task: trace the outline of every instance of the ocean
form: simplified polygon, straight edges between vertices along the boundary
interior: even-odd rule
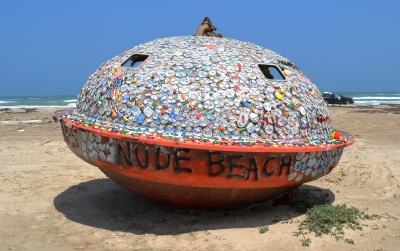
[[[341,94],[345,96],[353,97],[354,103],[357,105],[370,105],[391,104],[400,104],[400,92],[342,92]]]
[[[4,96],[0,96],[0,108],[24,108],[45,107],[72,107],[76,106],[77,96],[73,96]]]
[[[73,96],[8,96],[0,96],[0,108],[22,108],[45,107],[74,107],[77,100],[77,96],[75,95]],[[345,96],[353,97],[354,101],[356,105],[368,105],[391,104],[400,104],[400,92],[339,92]]]

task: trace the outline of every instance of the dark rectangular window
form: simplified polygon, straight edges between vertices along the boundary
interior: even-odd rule
[[[135,54],[133,55],[121,65],[122,67],[135,68],[141,64],[143,62],[149,57],[149,55],[139,54]]]
[[[281,72],[278,67],[274,66],[276,65],[259,64],[258,66],[265,77],[269,79],[280,80],[285,80],[285,78],[283,74]]]

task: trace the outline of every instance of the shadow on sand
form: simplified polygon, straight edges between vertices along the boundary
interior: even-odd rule
[[[164,235],[188,233],[195,231],[203,231],[233,228],[252,228],[275,224],[281,224],[282,219],[290,220],[300,214],[294,208],[285,205],[269,206],[268,202],[250,207],[228,211],[210,212],[179,209],[163,206],[138,196],[121,187],[108,178],[88,181],[72,186],[58,195],[54,200],[55,209],[64,214],[67,219],[89,226],[115,231],[131,232],[137,234],[147,234]],[[331,191],[308,185],[302,185],[299,192],[300,196],[317,199],[325,199],[330,203],[334,202],[335,196]]]

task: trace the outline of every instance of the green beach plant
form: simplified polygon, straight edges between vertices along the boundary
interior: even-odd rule
[[[333,235],[338,240],[342,240],[347,243],[354,244],[354,240],[344,238],[344,228],[349,228],[353,230],[362,230],[362,225],[360,221],[374,218],[375,215],[368,215],[354,207],[349,207],[345,204],[333,205],[323,204],[321,205],[316,205],[308,209],[306,213],[306,220],[301,221],[297,231],[292,235],[297,236],[301,235],[304,237],[301,241],[303,246],[309,246],[311,240],[305,237],[305,234],[313,233],[317,236],[321,236],[325,234]]]
[[[269,231],[269,227],[267,226],[263,226],[259,228],[259,232],[260,234],[264,234],[265,232]]]

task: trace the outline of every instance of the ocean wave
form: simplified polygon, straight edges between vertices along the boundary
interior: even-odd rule
[[[68,103],[67,106],[76,106],[76,103]]]
[[[357,105],[376,105],[393,104],[400,104],[400,100],[398,101],[377,101],[372,100],[368,101],[355,101],[354,103]]]
[[[365,99],[376,100],[381,100],[388,99],[399,100],[400,102],[400,97],[380,97],[369,96],[365,97],[353,97],[354,100],[365,100],[363,99],[367,100]]]
[[[76,99],[73,99],[69,100],[62,100],[65,102],[76,102],[78,100]]]
[[[15,101],[1,101],[0,99],[0,104],[9,103],[15,103]]]
[[[382,95],[380,96],[385,95],[389,95],[387,94],[392,95],[400,95],[400,93],[389,93],[391,94],[387,93],[378,93],[375,95]]]
[[[54,105],[50,106],[38,105],[17,105],[15,106],[0,106],[0,109],[9,108],[49,108],[66,107],[71,107],[71,105],[65,106],[67,105]],[[72,105],[75,106],[75,105],[76,104]]]
[[[355,101],[355,105],[359,106],[363,106],[370,105],[377,106],[381,104],[379,103],[356,103]]]

